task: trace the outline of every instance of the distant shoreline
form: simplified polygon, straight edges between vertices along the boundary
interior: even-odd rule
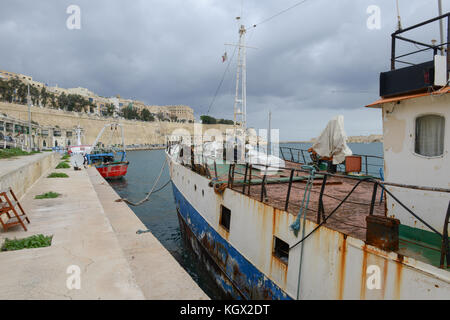
[[[382,143],[383,141],[383,136],[381,135],[371,135],[367,136],[351,136],[347,137],[347,143],[371,143],[378,142]],[[314,143],[316,139],[314,138],[308,141],[281,141],[279,142],[283,144],[294,143]]]

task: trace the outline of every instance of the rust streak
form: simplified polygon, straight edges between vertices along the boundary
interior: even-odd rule
[[[339,269],[339,285],[338,289],[339,289],[338,299],[342,301],[343,297],[345,283],[346,253],[347,250],[346,245],[346,240],[347,236],[343,234],[343,239],[342,244],[340,249],[341,255],[341,257]]]
[[[364,245],[362,249],[363,249],[363,257],[361,278],[360,297],[361,300],[365,300],[366,286],[366,281],[367,263],[367,256],[366,245]]]
[[[401,298],[401,290],[402,280],[403,260],[403,255],[398,254],[398,257],[396,263],[396,272],[395,289],[395,293],[394,291],[395,296],[394,298],[398,300]]]

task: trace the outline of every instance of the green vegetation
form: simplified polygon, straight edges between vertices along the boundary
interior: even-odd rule
[[[225,124],[232,125],[234,124],[233,120],[221,119],[217,119],[213,117],[206,115],[202,115],[200,118],[202,122],[202,124]]]
[[[56,109],[63,109],[69,111],[73,111],[80,112],[84,110],[88,111],[92,111],[95,106],[94,103],[80,95],[76,94],[71,94],[67,95],[63,93],[59,96],[47,91],[45,87],[40,89],[31,84],[30,91],[31,101],[33,105],[39,105],[40,102],[44,107],[49,106]],[[26,83],[18,79],[0,80],[0,101],[7,101],[12,103],[27,104],[27,96],[28,88]]]
[[[48,192],[40,195],[36,195],[35,198],[36,199],[51,199],[56,198],[60,196],[60,194],[55,192]]]
[[[1,251],[11,251],[25,249],[35,248],[39,248],[51,246],[52,238],[54,236],[45,236],[40,234],[21,239],[17,239],[11,240],[6,238],[1,248]]]
[[[70,168],[70,165],[66,162],[62,161],[64,162],[61,162],[57,165],[56,169],[66,169]]]
[[[50,174],[47,178],[67,178],[70,177],[66,174],[64,173],[60,173],[54,172]]]
[[[71,157],[67,154],[66,154],[60,159],[64,160],[68,159]]]
[[[4,159],[19,156],[26,156],[34,154],[39,153],[38,151],[26,152],[19,148],[12,148],[10,149],[0,149],[0,159]]]

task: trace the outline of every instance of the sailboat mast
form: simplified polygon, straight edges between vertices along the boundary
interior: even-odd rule
[[[246,125],[246,53],[245,38],[246,30],[244,25],[241,25],[239,31],[238,58],[237,63],[236,86],[236,92],[234,106],[234,131],[235,137],[238,130],[245,133]]]

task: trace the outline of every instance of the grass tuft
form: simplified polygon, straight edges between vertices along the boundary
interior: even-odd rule
[[[60,159],[65,160],[66,160],[70,158],[71,157],[67,154],[66,154]]]
[[[36,199],[50,199],[59,197],[61,194],[54,192],[48,192],[40,195],[36,195],[35,198]]]
[[[33,248],[38,248],[51,246],[52,238],[54,236],[46,236],[39,234],[40,235],[35,235],[22,239],[17,239],[11,240],[6,238],[1,248],[1,251],[12,251]]]
[[[64,173],[60,173],[54,172],[50,174],[47,178],[67,178],[70,177],[66,174]]]
[[[21,150],[23,149],[17,148],[13,148],[9,149],[0,149],[0,159],[4,159],[13,157],[22,156],[26,156],[35,154],[41,152],[36,151],[28,152]]]
[[[61,162],[57,165],[56,169],[66,169],[70,168],[70,165],[64,161],[62,162]]]

